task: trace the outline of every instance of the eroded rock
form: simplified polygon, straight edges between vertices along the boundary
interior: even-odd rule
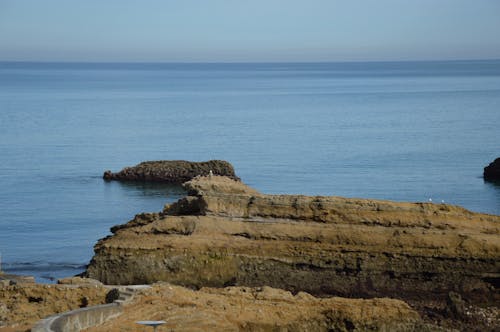
[[[295,292],[304,291],[316,295],[355,297],[391,297],[413,300],[432,298],[445,300],[451,290],[471,302],[498,303],[500,296],[497,288],[500,278],[500,217],[472,212],[458,206],[426,203],[400,203],[387,201],[333,197],[290,195],[263,195],[239,182],[227,178],[214,176],[193,179],[185,185],[191,195],[165,207],[164,211],[114,228],[115,235],[99,241],[95,247],[95,254],[86,272],[88,276],[109,284],[135,284],[150,283],[161,280],[194,288],[236,286],[270,286]]]
[[[233,166],[229,162],[220,160],[212,160],[205,162],[194,162],[179,160],[174,160],[170,161],[149,161],[143,162],[133,167],[126,167],[119,172],[115,173],[108,170],[104,172],[103,177],[106,180],[147,181],[173,183],[180,184],[190,180],[197,176],[207,176],[211,174],[215,175],[226,176],[235,180],[239,180],[235,173]]]
[[[3,287],[0,291],[0,331],[3,325],[8,331],[26,331],[37,321],[51,315],[77,309],[83,307],[105,303],[107,289],[98,285],[81,285],[77,287],[73,285],[55,285],[33,284],[19,284]]]
[[[57,280],[57,284],[70,285],[78,285],[103,286],[103,284],[99,281],[94,279],[88,278],[84,278],[76,276],[75,277],[71,277],[63,278]]]
[[[287,291],[266,287],[253,288],[247,287],[230,287],[222,289],[206,288],[196,291],[168,284],[157,284],[124,308],[124,314],[115,319],[88,331],[112,331],[135,330],[137,326],[136,321],[145,319],[162,320],[168,322],[161,329],[180,331],[382,331],[439,331],[435,326],[424,324],[417,313],[404,302],[391,299],[371,299],[367,300],[338,298],[320,299],[305,293],[294,295]]]

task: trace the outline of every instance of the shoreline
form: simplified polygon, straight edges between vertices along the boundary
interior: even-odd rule
[[[324,324],[332,318],[315,316],[326,302],[336,298],[341,299],[343,304],[336,309],[337,314],[360,299],[373,310],[389,305],[382,297],[391,299],[409,311],[398,320],[382,315],[368,319],[368,323],[359,317],[349,316],[349,326],[400,324],[436,331],[449,328],[467,329],[480,326],[487,331],[499,323],[500,308],[493,303],[498,290],[492,288],[488,291],[475,280],[473,271],[458,265],[444,269],[456,272],[463,268],[469,281],[477,286],[473,293],[452,286],[440,295],[431,290],[422,291],[428,281],[419,284],[418,274],[426,275],[433,263],[424,261],[417,264],[422,270],[413,270],[410,285],[403,272],[397,270],[397,261],[390,261],[390,281],[397,289],[400,278],[406,288],[402,294],[400,288],[394,292],[384,284],[385,276],[371,271],[369,265],[383,266],[375,260],[365,263],[357,258],[354,267],[347,266],[353,240],[360,251],[367,244],[371,256],[376,258],[380,250],[388,257],[400,257],[398,245],[391,240],[398,238],[408,260],[413,254],[426,256],[424,248],[430,244],[442,242],[428,259],[442,251],[444,260],[465,257],[469,260],[490,260],[489,251],[496,246],[488,236],[498,234],[500,229],[500,216],[474,213],[461,207],[446,204],[397,202],[385,200],[346,198],[334,196],[264,195],[240,182],[220,176],[195,177],[186,184],[186,196],[167,206],[160,213],[140,213],[131,222],[111,228],[113,235],[99,241],[95,248],[96,254],[88,266],[85,274],[103,280],[103,276],[132,274],[144,268],[136,263],[129,270],[126,261],[120,273],[105,265],[99,267],[104,274],[95,273],[103,248],[113,249],[117,244],[121,249],[137,253],[121,257],[137,258],[147,265],[150,258],[141,256],[152,246],[157,251],[163,250],[161,239],[167,240],[169,249],[181,244],[185,250],[193,250],[188,256],[193,258],[182,269],[188,269],[188,275],[173,276],[171,284],[152,279],[148,282],[156,292],[138,295],[137,299],[123,307],[127,315],[117,317],[103,325],[111,331],[124,324],[132,328],[137,319],[131,311],[149,313],[149,301],[157,301],[174,289],[188,301],[207,296],[212,301],[235,297],[233,301],[244,301],[246,294],[257,296],[265,289],[264,301],[273,301],[287,310],[284,303],[307,300],[312,319],[308,324]],[[2,273],[0,279],[9,280],[0,284],[6,290],[36,292],[37,296],[29,296],[9,302],[13,307],[22,301],[29,309],[34,303],[40,311],[48,303],[45,297],[62,290],[81,294],[89,289],[108,289],[119,286],[105,285],[91,279],[69,278],[66,285],[34,283],[35,279]],[[328,261],[322,262],[326,254],[338,252],[342,254],[334,259],[346,259],[343,272],[336,266],[330,275]],[[468,237],[461,237],[466,246],[460,245],[460,252],[447,249],[451,235],[467,231]],[[252,262],[245,249],[258,259],[258,279],[253,280],[244,274],[252,269]],[[246,257],[245,272],[235,270],[227,257]],[[197,246],[205,247],[203,239],[211,239],[208,256],[201,252],[202,266],[197,260]],[[286,261],[279,257],[281,248],[289,247],[289,241],[301,254],[295,257],[292,252],[286,254]],[[200,304],[198,309],[206,315],[232,315]],[[281,326],[303,326],[294,318],[282,321],[276,318],[267,318]],[[432,282],[441,288],[451,284],[449,275],[442,278],[434,276]],[[338,283],[348,290],[352,277],[358,290],[342,293],[330,283]],[[250,316],[238,324],[264,324],[264,320]],[[150,318],[172,319],[170,310]],[[272,274],[266,275],[269,254],[273,257]],[[291,262],[291,268],[282,279],[280,269]],[[219,252],[219,240],[228,235],[232,236],[229,241],[223,240],[223,251]],[[483,248],[476,247],[475,236],[487,243]],[[157,272],[152,265],[143,269],[154,276]],[[232,283],[226,284],[224,277],[228,267]],[[90,303],[80,297],[79,307],[87,307]],[[370,279],[369,289],[362,283],[367,274]],[[340,247],[327,245],[331,241],[344,243]],[[186,319],[175,324],[199,324]],[[297,275],[302,275],[301,284],[293,284]],[[327,271],[328,289],[321,276]],[[321,292],[307,286],[321,285]],[[493,286],[497,277],[491,274],[490,279]],[[408,288],[415,287],[421,294],[415,297],[415,291]],[[139,242],[130,242],[130,236],[138,238]],[[306,255],[308,264],[302,263],[301,258]],[[174,271],[178,268],[169,263],[168,268]],[[209,278],[193,279],[193,274]],[[411,247],[418,237],[417,249]],[[264,313],[273,317],[271,308]],[[348,273],[349,279],[342,279],[343,273]],[[385,243],[378,249],[378,239]],[[53,298],[54,303],[67,301]],[[266,286],[257,288],[256,281]],[[319,277],[313,281],[308,280],[314,275]],[[220,328],[224,323],[214,321]],[[411,242],[403,242],[406,235]],[[215,271],[209,268],[215,262]],[[475,265],[486,270],[490,267]],[[422,238],[417,230],[423,230]],[[253,248],[252,241],[259,245]],[[112,262],[111,256],[105,259]]]

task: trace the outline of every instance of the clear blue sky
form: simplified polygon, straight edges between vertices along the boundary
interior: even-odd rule
[[[0,60],[35,61],[226,61],[335,61],[388,60],[476,59],[500,58],[500,0],[239,0],[0,0]]]

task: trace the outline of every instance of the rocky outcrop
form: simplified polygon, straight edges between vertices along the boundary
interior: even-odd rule
[[[180,184],[190,180],[197,176],[206,176],[210,174],[224,176],[237,180],[239,180],[235,173],[233,166],[226,161],[218,160],[213,160],[205,162],[194,162],[178,160],[172,161],[149,161],[143,162],[133,167],[127,167],[116,173],[109,171],[104,171],[103,178],[107,180],[146,181],[158,182],[175,183]]]
[[[19,284],[30,284],[35,283],[35,278],[32,276],[17,275],[4,273],[5,272],[0,271],[0,285],[4,286]]]
[[[438,331],[437,327],[422,322],[417,312],[413,310],[404,302],[391,299],[371,299],[367,300],[338,298],[320,299],[303,292],[293,295],[287,291],[265,287],[254,288],[244,287],[230,287],[222,289],[206,288],[196,291],[168,284],[156,284],[152,289],[136,299],[133,303],[123,308],[124,312],[121,316],[98,327],[86,331],[114,331],[135,330],[139,327],[136,322],[148,317],[154,320],[163,320],[167,323],[160,328],[165,330],[186,331]]]
[[[90,306],[86,306],[73,310],[49,316],[37,322],[31,329],[32,332],[47,332],[70,331],[77,331],[86,330],[101,325],[105,322],[115,318],[121,315],[124,307],[138,294],[152,287],[148,285],[138,285],[134,286],[125,286],[117,288],[112,288],[106,295],[106,304],[102,304]],[[102,288],[102,284],[90,279],[76,277],[74,278],[67,278],[59,280],[75,286],[74,288],[78,289],[83,288],[83,291],[89,285],[93,285],[97,288]],[[61,302],[66,301],[61,298]],[[105,286],[109,289],[111,286]]]
[[[484,172],[483,175],[485,180],[494,181],[500,181],[500,158],[498,158],[494,160],[494,161],[484,168]]]
[[[57,284],[64,285],[79,285],[92,286],[101,287],[104,285],[99,281],[94,279],[88,278],[84,278],[77,276],[73,277],[69,277],[63,278],[57,280]]]
[[[8,331],[25,331],[31,327],[35,322],[41,319],[54,314],[85,307],[105,303],[106,295],[109,290],[101,286],[95,285],[86,285],[82,286],[66,285],[26,284],[18,284],[8,286],[0,287],[0,330],[6,329]]]
[[[432,299],[445,301],[451,290],[470,303],[498,303],[500,279],[500,217],[472,212],[460,207],[444,204],[418,203],[400,203],[387,201],[333,197],[313,197],[297,195],[263,195],[239,182],[215,176],[194,179],[185,185],[189,195],[158,213],[139,215],[128,224],[113,228],[114,235],[99,241],[95,247],[95,254],[86,271],[88,276],[109,284],[151,283],[160,280],[195,288],[235,286],[270,286],[295,292],[304,291],[316,295],[355,297],[391,297],[413,301]]]

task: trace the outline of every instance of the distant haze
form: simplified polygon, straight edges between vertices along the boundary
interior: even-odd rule
[[[319,61],[491,59],[500,58],[500,0],[421,0],[415,1],[393,0],[264,0],[241,1],[231,0],[158,0],[134,1],[130,0],[84,1],[54,0],[0,0],[0,61],[67,61],[210,62]]]

